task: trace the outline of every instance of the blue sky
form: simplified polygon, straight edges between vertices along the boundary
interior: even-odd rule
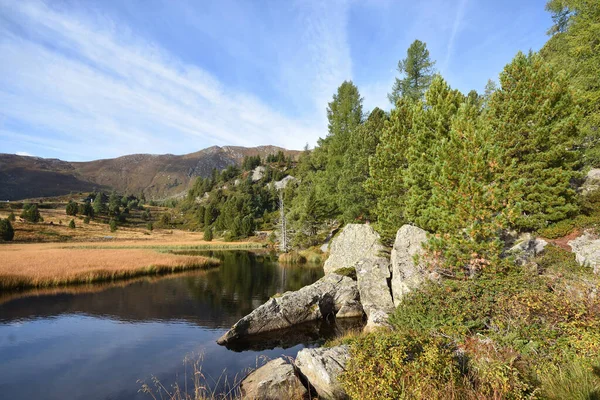
[[[546,41],[551,19],[544,9],[545,0],[429,0],[425,1],[383,0],[238,0],[207,1],[193,0],[82,0],[78,1],[0,0],[0,153],[16,153],[78,161],[114,157],[131,153],[184,154],[214,145],[234,145],[251,146],[271,144],[300,150],[307,142],[311,147],[327,133],[326,106],[338,85],[351,78],[363,95],[365,108],[391,108],[386,98],[394,79],[398,60],[405,57],[408,46],[417,38],[426,42],[438,70],[455,87],[466,93],[473,88],[481,92],[488,79],[497,79],[498,74],[518,51],[538,50]]]

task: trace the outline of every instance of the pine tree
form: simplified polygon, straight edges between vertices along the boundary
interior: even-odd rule
[[[542,56],[559,70],[564,70],[567,75],[569,85],[579,93],[583,114],[580,125],[583,138],[583,145],[586,151],[584,161],[587,165],[600,167],[600,39],[600,2],[585,0],[550,0],[545,8],[553,14],[554,25],[549,32],[552,36],[541,51]]]
[[[403,184],[406,189],[406,193],[404,205],[404,217],[406,221],[432,232],[437,230],[438,226],[437,222],[438,216],[432,213],[428,203],[431,197],[431,178],[440,172],[438,161],[446,157],[443,146],[448,139],[451,126],[451,120],[456,114],[460,104],[464,102],[464,97],[459,91],[451,89],[443,78],[436,76],[425,96],[425,104],[417,103],[414,108],[412,131],[408,138],[408,144],[406,153],[407,167],[403,172]]]
[[[403,79],[396,78],[392,89],[392,93],[388,94],[389,101],[395,106],[398,100],[403,97],[413,100],[418,100],[422,99],[425,92],[431,84],[435,73],[434,69],[435,61],[431,61],[429,52],[425,43],[415,39],[407,51],[407,57],[399,61],[397,69],[400,74],[404,75]]]
[[[69,223],[69,228],[74,229],[76,228],[75,222],[72,218]]]
[[[435,160],[438,165],[437,172],[431,175],[431,197],[428,203],[428,213],[436,215],[436,232],[425,246],[427,260],[436,271],[447,276],[472,277],[485,268],[496,267],[499,263],[503,245],[499,238],[502,231],[506,228],[515,208],[506,198],[507,188],[501,179],[503,168],[501,146],[490,139],[490,126],[485,124],[479,117],[479,107],[468,102],[462,105],[452,123],[452,127],[446,140],[441,143],[444,157]]]
[[[374,218],[375,197],[364,189],[364,184],[369,176],[369,158],[375,153],[387,116],[383,110],[375,108],[364,123],[358,126],[351,132],[346,151],[343,158],[342,173],[338,182],[337,189],[339,194],[338,205],[344,221],[349,223],[358,220],[370,220]]]
[[[343,173],[344,157],[353,130],[361,124],[363,115],[362,100],[357,87],[350,81],[346,81],[341,84],[332,100],[328,105],[327,114],[329,123],[327,137],[319,140],[319,146],[312,155],[313,164],[317,170],[314,177],[315,186],[318,195],[329,207],[329,215],[334,216],[338,214],[338,200],[344,194],[338,193],[337,186]]]
[[[396,108],[392,110],[388,122],[383,129],[374,155],[369,159],[370,175],[364,185],[366,190],[376,199],[375,213],[377,217],[377,227],[383,238],[387,240],[392,240],[400,226],[405,222],[403,213],[406,190],[403,181],[404,170],[407,166],[406,153],[408,142],[408,137],[411,132],[414,109],[410,99],[400,99],[396,104]]]
[[[491,126],[491,140],[503,148],[503,163],[506,167],[503,173],[503,181],[517,183],[510,186],[509,199],[519,204],[521,214],[514,220],[514,226],[519,229],[539,229],[554,221],[565,219],[578,211],[575,191],[571,186],[571,181],[580,175],[575,171],[579,165],[579,154],[574,149],[578,139],[578,126],[580,118],[580,111],[572,95],[565,74],[557,73],[536,54],[525,55],[520,52],[500,75],[501,88],[492,95],[485,115]]]

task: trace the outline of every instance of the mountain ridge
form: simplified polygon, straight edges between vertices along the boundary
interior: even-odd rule
[[[141,153],[125,155],[120,157],[87,161],[66,161],[54,158],[46,158],[0,153],[0,200],[20,200],[30,198],[58,196],[75,192],[81,192],[98,190],[107,191],[115,190],[120,193],[139,194],[143,193],[148,199],[158,200],[174,196],[186,191],[197,176],[208,177],[214,168],[221,170],[231,165],[241,165],[244,157],[260,155],[262,157],[282,151],[287,156],[295,157],[301,152],[268,145],[254,147],[228,146],[213,146],[191,153],[181,155],[167,154],[147,154]]]

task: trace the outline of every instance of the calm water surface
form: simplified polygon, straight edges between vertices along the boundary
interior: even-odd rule
[[[225,369],[230,379],[260,362],[260,356],[274,358],[283,355],[294,355],[303,347],[319,344],[339,328],[328,324],[310,325],[294,330],[293,334],[278,334],[248,343],[240,343],[233,350],[217,345],[215,341],[234,323],[276,293],[298,289],[319,279],[323,274],[322,268],[312,267],[282,267],[265,256],[244,252],[213,253],[224,262],[218,269],[111,284],[68,288],[19,294],[0,294],[0,397],[8,399],[149,399],[148,394],[138,393],[141,379],[150,384],[152,374],[168,385],[183,381],[183,359],[188,355],[203,354],[203,371],[207,377],[219,378]]]

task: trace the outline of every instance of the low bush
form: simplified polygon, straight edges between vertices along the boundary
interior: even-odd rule
[[[12,241],[14,237],[14,230],[11,223],[9,219],[0,219],[0,240],[5,241]]]

